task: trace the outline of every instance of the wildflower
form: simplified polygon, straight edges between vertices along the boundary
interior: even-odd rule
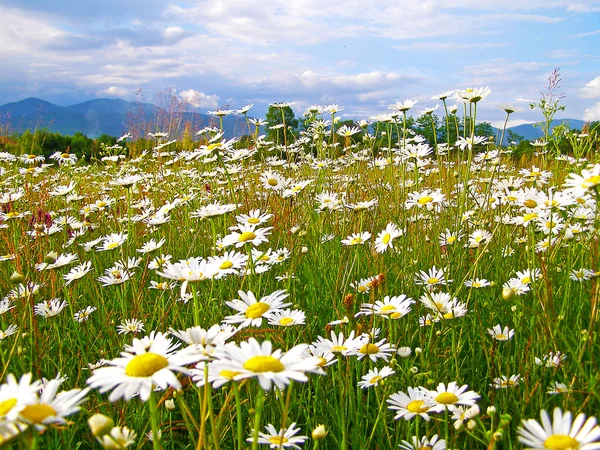
[[[297,444],[302,444],[309,438],[306,436],[296,436],[296,434],[300,432],[300,428],[295,428],[297,423],[293,422],[289,427],[277,431],[272,424],[265,425],[266,433],[260,432],[258,434],[258,443],[268,445],[271,449],[290,448],[298,449],[302,448]],[[247,442],[253,442],[253,437],[247,439]],[[251,435],[254,436],[255,432],[253,428]]]
[[[97,251],[101,251],[112,250],[120,246],[126,241],[128,237],[127,233],[114,233],[109,235],[102,238],[101,246],[97,247]]]
[[[223,240],[224,246],[235,245],[238,249],[246,244],[252,244],[253,246],[257,246],[269,240],[265,237],[270,234],[270,230],[274,227],[256,228],[252,226],[239,225],[238,230],[228,235]]]
[[[365,357],[367,357],[375,362],[379,358],[383,359],[387,362],[388,359],[395,350],[394,346],[388,343],[385,343],[386,339],[382,339],[375,343],[370,342],[370,338],[368,336],[359,347],[357,347],[352,351],[348,354],[356,355],[359,360]]]
[[[565,412],[564,415],[560,408],[555,408],[552,417],[543,409],[540,414],[541,420],[541,424],[533,419],[525,419],[517,430],[519,441],[530,449],[569,449],[592,450],[600,447],[600,430],[595,417],[591,417],[586,420],[585,414],[579,414],[573,422],[571,412]]]
[[[371,233],[367,232],[361,232],[363,233],[358,232],[360,233],[354,233],[346,238],[346,239],[341,240],[341,243],[347,246],[351,246],[364,244],[367,241],[371,238]]]
[[[283,310],[276,310],[271,313],[267,318],[269,325],[281,326],[288,327],[286,326],[300,325],[305,323],[306,317],[305,313],[300,310],[293,310],[289,309]]]
[[[426,286],[427,289],[431,290],[433,286],[440,285],[446,285],[454,281],[450,279],[446,280],[445,275],[443,269],[438,269],[434,265],[428,272],[422,271],[415,275],[415,284],[420,285]]]
[[[363,336],[354,337],[356,336],[353,330],[346,339],[341,331],[337,336],[334,331],[331,331],[331,340],[319,336],[315,344],[316,346],[324,349],[334,354],[338,354],[346,356],[355,352],[363,345],[365,340]]]
[[[35,314],[48,318],[56,316],[68,305],[65,299],[61,301],[58,297],[35,305],[34,310]]]
[[[361,381],[358,382],[358,387],[364,389],[369,387],[378,385],[383,379],[395,373],[390,367],[386,366],[380,370],[376,368],[369,370],[366,375],[362,376]]]
[[[251,326],[260,326],[264,318],[268,318],[274,312],[282,309],[292,304],[283,302],[289,295],[283,290],[278,290],[264,297],[257,301],[255,296],[250,290],[246,293],[240,290],[238,294],[242,300],[236,299],[224,303],[239,312],[237,314],[225,317],[224,322],[230,324],[240,323],[239,328]]]
[[[374,303],[362,303],[360,311],[357,315],[369,315],[374,314],[383,317],[383,318],[396,319],[403,317],[411,311],[411,305],[415,303],[413,299],[407,297],[406,295],[402,294],[403,295],[390,297],[391,296],[385,296],[383,300],[379,300]]]
[[[389,409],[397,411],[394,420],[402,418],[409,420],[418,415],[420,417],[427,421],[430,420],[429,412],[434,412],[432,409],[436,404],[427,389],[420,387],[415,388],[411,387],[408,387],[407,393],[399,392],[391,395],[387,402],[390,406],[387,408]]]
[[[383,253],[390,248],[394,248],[393,240],[403,234],[403,231],[397,227],[394,223],[387,223],[386,228],[379,233],[375,241],[375,246],[377,253]]]
[[[447,386],[443,383],[440,383],[435,390],[430,391],[430,394],[437,405],[433,408],[438,412],[444,411],[447,408],[452,410],[454,406],[458,405],[473,406],[480,395],[473,391],[468,391],[468,386],[466,385],[459,387],[456,382],[450,382]]]
[[[319,359],[315,357],[304,358],[301,356],[307,348],[306,344],[297,345],[284,353],[280,350],[273,351],[271,341],[265,341],[260,343],[253,338],[246,342],[241,342],[239,346],[234,344],[224,347],[224,355],[213,364],[221,370],[227,370],[235,374],[232,380],[237,381],[247,378],[257,377],[262,389],[267,390],[274,384],[282,390],[290,380],[303,382],[307,381],[306,373],[323,373],[318,365]]]
[[[154,239],[152,239],[144,244],[141,248],[136,250],[137,252],[147,254],[145,253],[150,253],[160,248],[165,242],[165,238],[161,238],[158,242]]]
[[[487,332],[490,335],[495,339],[499,341],[507,341],[511,339],[514,335],[514,330],[510,329],[506,326],[503,328],[498,324],[491,329],[488,329]]]
[[[81,310],[80,310],[74,314],[74,320],[80,323],[87,321],[87,320],[91,314],[97,310],[97,308],[92,306],[87,306],[87,307]]]
[[[444,439],[440,439],[436,433],[431,438],[423,437],[419,439],[415,436],[412,437],[412,443],[402,439],[402,443],[398,446],[402,450],[419,450],[423,449],[432,450],[446,450],[446,442]]]
[[[98,388],[101,393],[112,390],[109,399],[112,403],[123,397],[126,400],[130,400],[137,392],[143,402],[147,401],[153,389],[157,386],[163,390],[170,386],[176,389],[180,389],[181,385],[174,372],[187,372],[185,366],[197,360],[197,356],[177,350],[180,344],[173,344],[171,340],[162,333],[153,331],[150,335],[142,339],[134,338],[132,344],[126,347],[120,357],[107,362],[110,367],[101,367],[94,370],[93,374],[86,382],[93,388]]]
[[[490,386],[496,389],[511,388],[516,387],[519,383],[521,379],[521,376],[517,374],[518,375],[511,375],[509,378],[504,375],[500,377],[494,378],[492,383]]]

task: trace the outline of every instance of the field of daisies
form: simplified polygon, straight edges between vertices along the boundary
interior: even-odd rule
[[[126,136],[100,160],[87,164],[68,152],[51,156],[0,154],[0,292],[0,447],[29,449],[124,448],[183,449],[317,448],[338,449],[600,449],[600,429],[594,417],[600,410],[600,387],[598,198],[600,164],[596,162],[594,134],[576,135],[575,155],[558,154],[548,131],[532,155],[516,158],[512,150],[475,135],[476,110],[490,89],[469,89],[441,95],[445,117],[452,108],[461,120],[445,121],[461,135],[453,142],[428,142],[406,128],[406,116],[416,111],[414,101],[395,102],[385,114],[334,130],[342,108],[334,105],[307,108],[307,130],[293,137],[283,123],[276,141],[270,142],[258,132],[265,121],[247,118],[251,105],[241,110],[253,132],[248,146],[224,138],[219,128],[200,129],[195,150],[183,151],[179,142],[163,132],[154,133],[155,146],[135,155]],[[459,102],[455,108],[446,105],[451,97]],[[233,112],[215,111],[217,117]]]

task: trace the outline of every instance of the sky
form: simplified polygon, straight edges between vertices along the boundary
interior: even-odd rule
[[[264,117],[270,102],[294,102],[293,109],[300,115],[311,104],[343,106],[342,118],[366,118],[387,112],[388,104],[409,99],[418,101],[411,114],[435,105],[434,95],[449,90],[488,86],[493,92],[479,104],[478,117],[499,126],[506,116],[500,105],[508,102],[523,110],[512,115],[509,126],[541,120],[540,110],[530,110],[530,102],[539,100],[551,71],[559,66],[562,77],[559,93],[566,108],[558,117],[600,121],[600,0],[349,0],[345,1],[291,0],[0,0],[0,105],[33,96],[64,106],[96,98],[118,98],[161,104],[167,91],[200,112],[223,108],[232,110],[253,102],[249,117]]]

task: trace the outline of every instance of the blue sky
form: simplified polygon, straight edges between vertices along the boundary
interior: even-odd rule
[[[445,0],[356,0],[325,2],[318,0],[126,0],[20,0],[0,0],[0,104],[36,96],[63,106],[105,96],[133,101],[140,88],[145,101],[157,103],[159,93],[169,90],[201,111],[255,104],[250,115],[263,116],[270,102],[292,101],[298,113],[311,104],[339,104],[345,108],[344,117],[363,118],[386,112],[388,104],[407,99],[419,100],[414,112],[437,103],[429,97],[447,90],[489,86],[493,93],[482,103],[477,117],[497,125],[504,119],[501,103],[511,103],[524,109],[512,116],[511,125],[540,120],[540,111],[529,111],[529,101],[538,99],[545,88],[547,76],[556,67],[561,67],[563,102],[567,108],[562,117],[600,121],[600,0]]]

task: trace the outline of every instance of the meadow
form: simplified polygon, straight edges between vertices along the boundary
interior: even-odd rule
[[[417,111],[413,101],[396,102],[385,115],[334,130],[342,108],[335,105],[307,109],[307,131],[291,137],[284,122],[274,142],[258,134],[261,122],[248,119],[249,107],[241,109],[253,134],[247,146],[223,138],[218,127],[199,130],[196,149],[184,151],[168,133],[153,133],[154,147],[138,154],[130,151],[126,135],[99,160],[88,165],[67,151],[50,157],[1,153],[0,278],[3,299],[0,303],[0,447],[31,449],[118,448],[191,449],[302,448],[345,449],[600,449],[600,428],[592,418],[600,410],[598,312],[600,294],[597,202],[600,176],[595,132],[571,133],[574,154],[559,154],[548,130],[534,153],[516,157],[512,149],[475,135],[477,107],[490,89],[471,89],[439,96],[447,115],[447,99],[457,97],[459,121],[445,123],[461,136],[454,141],[429,143],[406,128],[406,114]],[[557,110],[558,100],[550,96],[538,105],[546,118]]]

